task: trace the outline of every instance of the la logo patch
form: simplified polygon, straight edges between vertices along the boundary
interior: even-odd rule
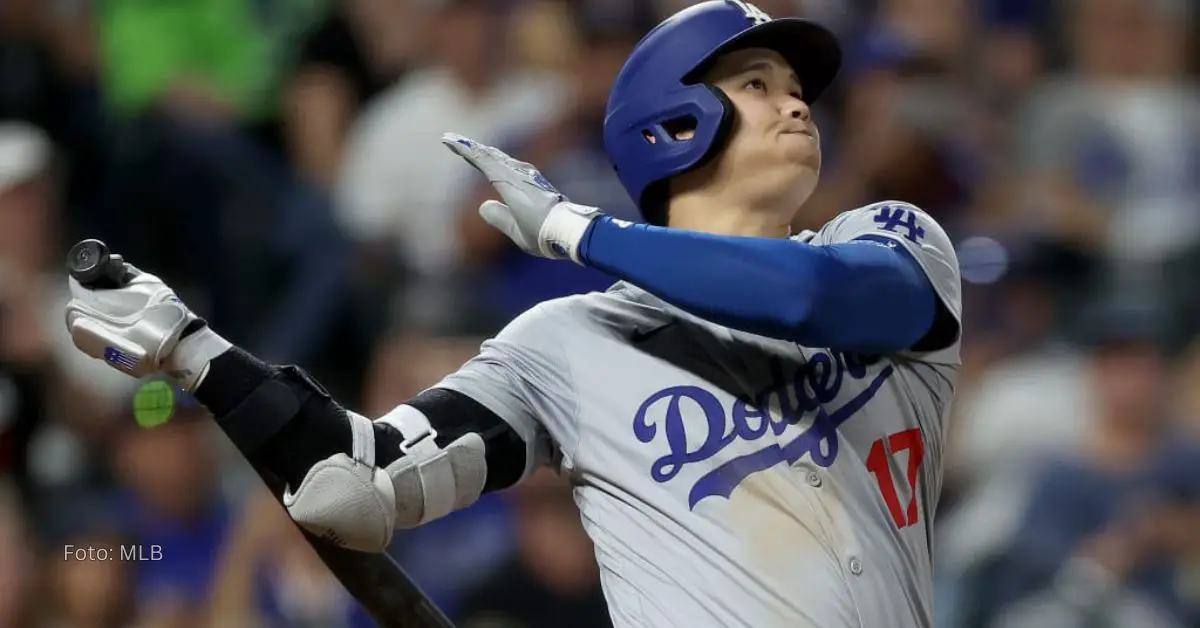
[[[772,18],[759,8],[752,4],[743,0],[727,0],[730,4],[734,5],[743,11],[747,19],[751,21],[756,25],[762,24],[771,21]]]

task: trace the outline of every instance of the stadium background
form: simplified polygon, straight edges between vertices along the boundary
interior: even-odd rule
[[[473,213],[488,188],[436,141],[444,129],[498,144],[536,164],[570,197],[628,217],[632,209],[603,157],[599,133],[607,85],[636,39],[679,0],[3,0],[0,4],[0,627],[357,626],[368,625],[198,409],[183,398],[166,424],[134,420],[135,383],[77,355],[63,331],[63,253],[77,237],[100,237],[137,264],[162,276],[222,333],[265,358],[307,366],[340,398],[369,415],[388,409],[454,369],[503,323],[536,301],[608,285],[591,271],[521,256]],[[848,53],[842,78],[817,108],[826,154],[823,183],[796,227],[816,227],[839,210],[884,198],[908,199],[933,213],[954,237],[963,268],[966,309],[964,365],[938,522],[937,627],[1200,626],[1200,454],[1190,446],[1200,429],[1200,109],[1194,2],[1172,0],[760,0],[773,16],[805,14],[839,31]],[[392,552],[463,627],[606,626],[591,550],[560,479],[548,475],[417,531],[399,534]],[[78,560],[69,549],[131,546],[160,561]]]

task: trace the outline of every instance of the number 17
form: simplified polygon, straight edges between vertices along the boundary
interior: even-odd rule
[[[884,501],[897,528],[903,528],[919,522],[917,481],[924,454],[923,440],[919,427],[892,434],[873,443],[868,456],[866,465],[869,471],[875,475]],[[902,511],[894,478],[891,469],[890,458],[894,458],[898,453],[906,450],[910,451],[907,457],[907,480],[911,494],[906,511]]]

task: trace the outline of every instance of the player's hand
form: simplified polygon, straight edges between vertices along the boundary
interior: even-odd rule
[[[68,277],[71,298],[66,307],[66,324],[76,347],[92,357],[103,360],[114,369],[138,378],[169,369],[167,362],[186,328],[204,323],[187,308],[161,279],[125,263],[125,281],[122,285],[103,288],[86,288],[74,277]]]
[[[551,259],[569,259],[582,264],[579,254],[580,244],[592,221],[603,215],[598,208],[576,205],[560,194],[533,165],[515,159],[495,148],[453,133],[443,134],[442,142],[452,151],[485,175],[502,198],[503,202],[491,200],[482,204],[479,210],[483,219],[509,237],[523,250],[533,255]]]

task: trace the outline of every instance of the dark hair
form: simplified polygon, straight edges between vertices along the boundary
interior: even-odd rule
[[[647,187],[643,194],[639,205],[644,219],[646,223],[656,226],[667,226],[669,219],[669,183],[666,179],[654,183]]]

